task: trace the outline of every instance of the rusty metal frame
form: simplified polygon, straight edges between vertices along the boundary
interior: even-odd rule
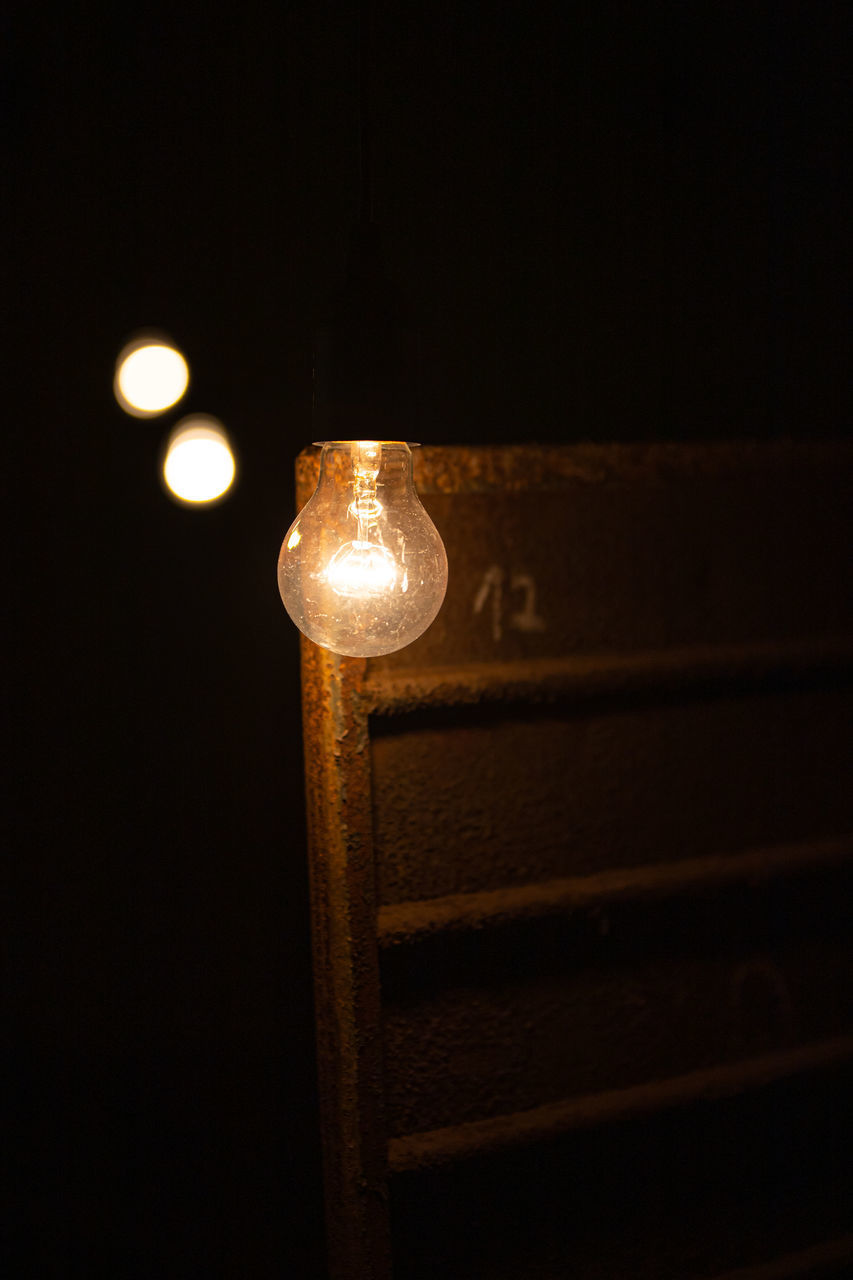
[[[326,1215],[330,1272],[334,1279],[389,1280],[391,1265],[387,1199],[387,1149],[383,1111],[383,1078],[367,717],[360,698],[366,660],[341,658],[302,638],[303,711],[314,963],[318,1065],[325,1179]]]
[[[853,1035],[658,1082],[555,1103],[523,1113],[388,1140],[385,1117],[380,977],[380,953],[439,932],[488,928],[505,920],[578,910],[620,898],[665,897],[851,863],[852,839],[835,839],[546,882],[496,894],[485,892],[379,907],[376,900],[371,783],[370,719],[437,707],[592,698],[743,683],[751,688],[835,678],[853,667],[850,636],[812,638],[596,657],[568,657],[502,665],[498,662],[419,671],[377,670],[366,660],[339,657],[302,638],[302,683],[318,1058],[330,1275],[336,1280],[390,1280],[392,1269],[388,1199],[388,1174],[438,1165],[628,1114],[683,1105],[693,1099],[725,1095],[853,1060]],[[423,450],[415,460],[420,489],[437,493],[502,491],[652,472],[667,473],[684,465],[683,447],[665,446],[580,446],[571,449]],[[808,466],[811,452],[805,445],[704,446],[700,465],[709,471],[732,466],[732,458],[759,467],[766,456]],[[297,461],[297,503],[300,508],[312,495],[318,474],[318,455],[308,450]]]

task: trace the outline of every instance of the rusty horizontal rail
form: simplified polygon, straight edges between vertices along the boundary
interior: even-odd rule
[[[633,868],[614,869],[586,876],[559,878],[535,883],[390,905],[379,908],[377,922],[380,945],[385,948],[421,941],[430,935],[499,926],[513,922],[562,914],[623,901],[655,899],[688,893],[700,893],[735,884],[757,884],[767,880],[853,863],[853,833],[830,839],[757,849],[730,855],[720,855],[696,858],[674,863],[656,863]]]
[[[796,677],[815,678],[843,674],[853,668],[853,636],[843,635],[796,641],[726,646],[695,646],[622,654],[601,654],[531,660],[523,663],[476,663],[457,668],[435,668],[420,672],[372,673],[365,682],[361,698],[369,713],[391,715],[435,707],[519,702],[544,703],[561,699],[676,691],[716,684],[745,683],[756,686]]]
[[[757,472],[764,487],[774,472],[803,474],[817,466],[844,468],[850,465],[851,449],[849,441],[837,439],[799,441],[789,440],[704,441],[699,445],[688,445],[683,442],[653,442],[606,444],[585,442],[572,445],[518,445],[453,447],[424,445],[413,450],[414,475],[419,493],[469,493],[546,492],[578,485],[600,486],[614,480],[620,483],[681,481],[699,472],[704,479]],[[295,460],[298,497],[301,505],[310,498],[319,477],[320,450],[313,447],[305,449]]]
[[[486,1155],[555,1138],[565,1134],[705,1101],[713,1101],[760,1089],[790,1077],[853,1063],[853,1034],[816,1042],[791,1050],[694,1071],[663,1080],[566,1099],[532,1109],[393,1138],[388,1143],[388,1168],[393,1175],[451,1164],[473,1156]]]
[[[718,1275],[714,1280],[794,1280],[798,1277],[819,1276],[827,1268],[834,1269],[841,1264],[853,1263],[853,1234],[847,1234],[817,1244],[805,1249],[786,1254],[780,1257]]]

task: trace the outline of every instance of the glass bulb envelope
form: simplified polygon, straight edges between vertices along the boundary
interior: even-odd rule
[[[393,652],[411,643],[427,629],[441,608],[447,585],[447,559],[442,540],[415,492],[410,447],[402,441],[331,441],[323,444],[317,489],[285,535],[278,562],[279,590],[288,613],[299,629],[317,644],[345,656],[372,657]]]

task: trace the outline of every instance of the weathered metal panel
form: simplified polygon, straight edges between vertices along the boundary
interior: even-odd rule
[[[834,1129],[853,1057],[853,971],[848,910],[853,823],[850,732],[853,613],[849,447],[782,444],[423,450],[415,453],[418,488],[449,549],[450,577],[446,606],[426,635],[403,652],[367,662],[337,659],[304,642],[305,728],[318,1025],[331,1265],[335,1280],[400,1276],[715,1276],[748,1264],[748,1274],[828,1274],[845,1263],[850,1220],[831,1199],[853,1170]],[[297,468],[300,503],[313,491],[317,459],[303,455]],[[784,1230],[773,1229],[773,1195],[786,1202]],[[783,1107],[785,1142],[780,1152],[773,1107]],[[744,1132],[756,1142],[755,1169],[742,1151]]]
[[[418,714],[375,725],[371,741],[378,896],[381,905],[599,871],[610,866],[633,866],[853,831],[853,788],[846,786],[853,691],[825,690],[714,698],[682,696],[676,702],[628,708],[589,709],[582,715],[574,705],[531,715],[529,709]]]
[[[743,1270],[742,1280],[762,1280],[769,1275],[849,1276],[853,1255],[848,1194],[853,1156],[838,1106],[853,1084],[853,1072],[828,1062],[787,1061],[788,1071],[769,1072],[760,1060],[741,1073],[686,1080],[678,1090],[649,1085],[639,1097],[582,1101],[562,1132],[543,1127],[525,1146],[468,1142],[461,1158],[434,1166],[400,1167],[391,1186],[396,1268],[408,1280],[423,1280],[439,1275],[450,1280],[575,1280],[685,1280],[686,1276],[713,1280]]]
[[[830,636],[853,629],[853,568],[848,555],[852,498],[849,447],[785,442],[775,444],[663,445],[432,449],[415,450],[415,481],[447,547],[450,572],[448,596],[436,622],[413,646],[371,663],[371,674],[473,663],[665,650],[688,646],[723,646]]]
[[[849,1012],[837,993],[853,991],[853,972],[847,899],[853,877],[838,873],[821,879],[796,877],[788,886],[735,884],[720,892],[633,902],[493,928],[473,940],[461,932],[395,950],[383,962],[388,1131],[393,1136],[463,1124],[558,1103],[565,1099],[638,1085],[843,1036],[849,1025]],[[780,939],[778,918],[798,921]],[[811,912],[800,904],[804,895],[810,899]]]

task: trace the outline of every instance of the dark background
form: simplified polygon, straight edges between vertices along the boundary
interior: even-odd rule
[[[298,704],[298,642],[275,590],[274,558],[293,511],[292,460],[311,434],[311,324],[342,277],[348,231],[359,204],[356,6],[242,3],[10,9],[4,41],[7,126],[5,274],[11,376],[4,397],[12,481],[7,550],[19,653],[9,675],[13,756],[10,928],[10,1247],[19,1251],[11,1276],[321,1276],[322,1224]],[[375,204],[390,279],[404,295],[422,338],[417,421],[399,432],[436,444],[843,434],[848,428],[849,6],[843,3],[575,3],[489,6],[376,0],[373,69]],[[190,409],[219,415],[233,436],[242,469],[232,498],[213,510],[187,511],[168,501],[157,479],[158,452],[171,423]],[[114,358],[130,333],[146,324],[165,328],[188,356],[193,384],[179,409],[151,422],[123,416],[111,394]]]

